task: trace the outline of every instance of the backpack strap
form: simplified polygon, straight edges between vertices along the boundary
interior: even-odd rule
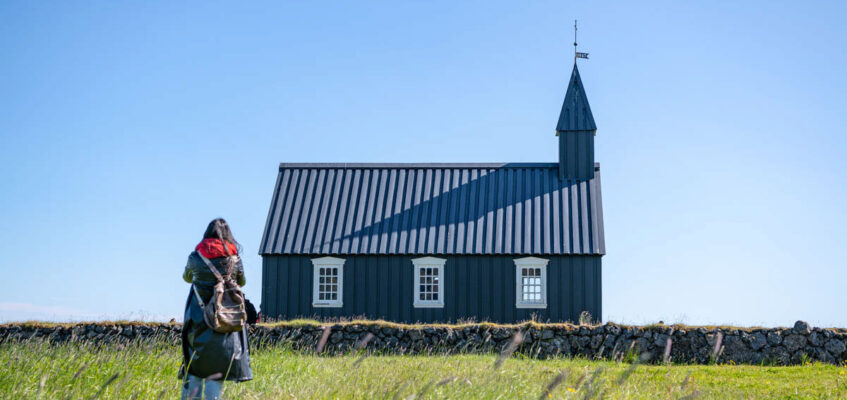
[[[197,250],[197,254],[204,262],[214,275],[219,282],[224,281],[223,277],[217,270],[210,260],[205,257],[198,251]]]
[[[192,289],[195,295],[199,305],[201,309],[204,308],[205,308],[205,304],[197,289],[195,285],[192,285]]]

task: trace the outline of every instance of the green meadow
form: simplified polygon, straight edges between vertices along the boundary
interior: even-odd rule
[[[252,360],[255,380],[239,384],[227,383],[224,397],[235,399],[315,399],[413,399],[592,399],[773,398],[798,399],[847,398],[847,367],[816,364],[788,367],[737,365],[645,365],[576,359],[535,360],[516,356],[501,359],[498,355],[377,356],[363,353],[340,356],[326,356],[300,353],[280,347],[253,349]],[[179,346],[156,342],[139,342],[127,345],[51,344],[41,341],[0,344],[0,399],[173,399],[179,397],[179,382],[176,377],[180,362]]]

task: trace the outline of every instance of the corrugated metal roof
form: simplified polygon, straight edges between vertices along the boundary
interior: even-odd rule
[[[596,131],[597,128],[591,111],[580,75],[576,64],[575,64],[560,114],[556,129],[557,133],[561,131]]]
[[[281,164],[259,254],[543,254],[605,254],[604,244],[599,165],[594,179],[587,181],[559,180],[557,163],[460,164]]]

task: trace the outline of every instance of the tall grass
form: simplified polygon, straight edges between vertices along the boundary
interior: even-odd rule
[[[252,359],[255,381],[225,385],[225,397],[244,399],[287,398],[307,399],[316,398],[408,399],[413,398],[456,399],[564,398],[569,399],[621,398],[847,398],[847,368],[820,364],[790,367],[707,365],[640,365],[636,355],[631,363],[559,358],[540,360],[512,354],[516,345],[507,345],[500,354],[392,356],[373,355],[363,350],[371,338],[366,337],[358,347],[358,353],[330,357],[327,353],[293,351],[283,346],[269,346],[253,350]],[[136,399],[179,398],[180,382],[176,377],[181,360],[179,347],[166,343],[144,340],[126,345],[50,344],[43,341],[0,344],[0,398],[45,399]],[[521,338],[514,338],[510,343],[519,343]]]

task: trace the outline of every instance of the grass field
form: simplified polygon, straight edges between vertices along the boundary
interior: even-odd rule
[[[252,359],[255,378],[252,382],[226,385],[225,397],[235,399],[296,398],[398,398],[468,399],[609,398],[617,399],[688,398],[784,398],[790,399],[847,398],[847,368],[818,364],[790,367],[723,365],[697,366],[682,365],[664,366],[563,359],[537,360],[514,357],[506,359],[497,367],[497,355],[411,356],[364,356],[354,355],[330,357],[301,354],[277,347],[253,350]],[[179,397],[179,381],[175,378],[180,361],[178,348],[160,343],[141,343],[128,346],[106,345],[100,347],[76,344],[50,345],[42,342],[0,344],[0,399],[68,398],[149,399]]]

